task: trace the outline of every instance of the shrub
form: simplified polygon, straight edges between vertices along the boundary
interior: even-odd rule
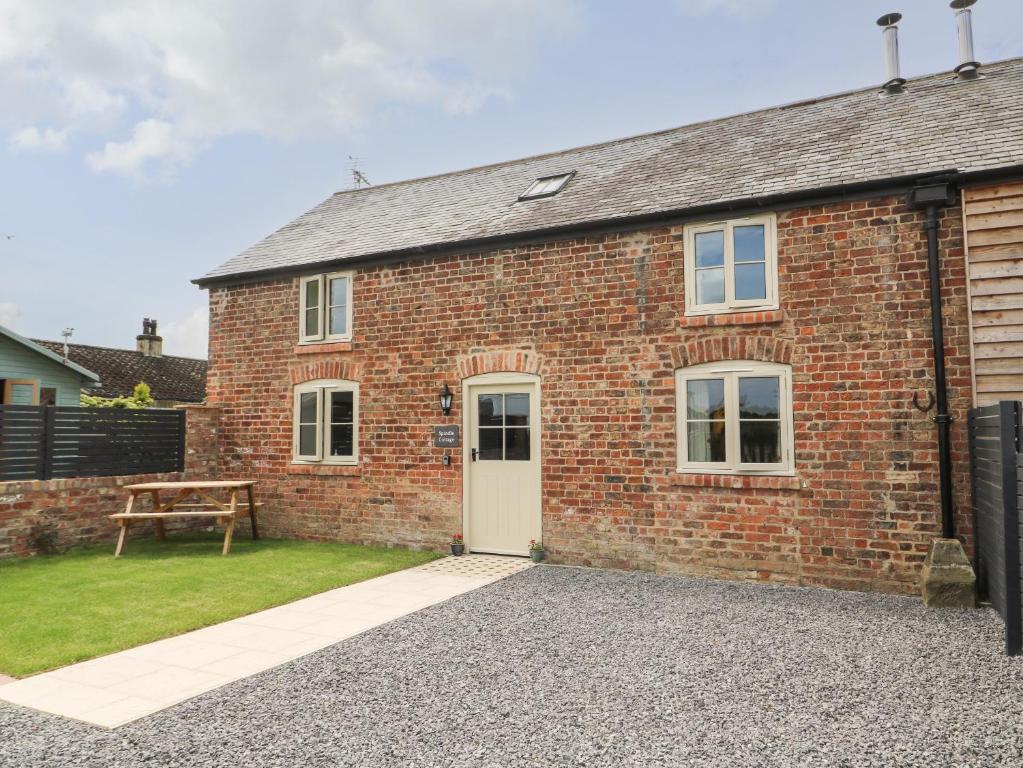
[[[138,409],[152,406],[154,402],[149,385],[144,382],[139,382],[134,388],[131,397],[122,396],[113,398],[105,398],[100,396],[83,393],[80,396],[80,405],[84,407]]]

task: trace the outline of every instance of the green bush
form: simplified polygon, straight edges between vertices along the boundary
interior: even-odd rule
[[[105,398],[100,396],[81,393],[80,398],[80,405],[84,407],[113,408],[136,409],[151,407],[154,402],[149,385],[144,382],[139,382],[134,388],[131,397],[122,396],[113,398]]]

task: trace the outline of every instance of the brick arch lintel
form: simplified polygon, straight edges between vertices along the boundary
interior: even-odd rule
[[[474,353],[461,357],[457,364],[457,373],[459,380],[486,373],[511,372],[526,373],[540,376],[542,367],[542,357],[533,350],[512,349],[514,350],[500,350]]]
[[[791,340],[765,336],[715,336],[713,337],[694,340],[672,350],[673,367],[680,368],[704,363],[734,360],[749,360],[791,364],[793,355],[793,344]]]
[[[292,385],[321,379],[359,381],[359,370],[357,365],[348,361],[326,360],[307,364],[292,368],[290,372]]]

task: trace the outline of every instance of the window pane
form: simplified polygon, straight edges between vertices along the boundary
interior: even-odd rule
[[[740,446],[741,462],[746,463],[758,463],[771,464],[780,463],[781,459],[780,444],[780,422],[774,421],[741,421],[740,426]]]
[[[739,379],[739,407],[741,419],[776,419],[780,418],[779,381],[778,377],[745,377]]]
[[[752,226],[738,226],[733,229],[734,257],[736,262],[764,261],[766,256],[764,226],[759,224]]]
[[[347,293],[348,277],[337,277],[330,280],[330,306],[337,306],[347,304]]]
[[[509,394],[505,396],[506,424],[510,426],[528,426],[529,422],[529,394]]]
[[[695,267],[705,267],[722,266],[724,262],[724,231],[716,231],[695,234]]]
[[[478,430],[479,436],[479,459],[484,460],[501,460],[503,456],[502,439],[504,430],[499,428],[482,428]]]
[[[725,418],[724,405],[724,379],[719,379],[689,381],[686,383],[687,419],[721,419]]]
[[[317,425],[315,424],[301,425],[299,428],[299,454],[303,456],[314,456],[317,452]]]
[[[319,298],[319,291],[320,285],[319,280],[311,280],[305,283],[305,305],[307,309],[310,308],[318,307],[320,303]]]
[[[331,278],[329,288],[330,294],[329,305],[330,303],[328,331],[332,335],[343,335],[347,333],[347,299],[348,277]]]
[[[503,426],[502,395],[498,394],[481,395],[478,396],[478,423],[480,427],[489,426]]]
[[[343,335],[347,333],[347,310],[345,306],[339,307],[332,307],[329,312],[329,333],[332,335]]]
[[[354,393],[349,391],[347,392],[336,392],[331,392],[330,409],[330,421],[335,424],[342,423],[346,423],[351,424],[354,419]]]
[[[725,421],[712,421],[710,422],[687,422],[688,446],[688,460],[692,462],[722,462],[726,461],[725,452]]]
[[[314,392],[304,392],[300,394],[300,416],[299,420],[301,424],[315,423],[317,420],[317,405],[318,393]]]
[[[352,457],[354,454],[354,428],[352,424],[335,424],[331,426],[330,437],[330,455],[334,457]]]
[[[696,271],[697,305],[724,303],[725,298],[724,279],[724,269],[708,269]]]
[[[766,279],[765,262],[748,264],[735,264],[735,296],[736,300],[757,299],[766,299]]]
[[[319,335],[319,309],[314,307],[306,310],[305,315],[305,325],[304,336],[315,336]]]
[[[505,430],[505,459],[509,461],[528,461],[530,458],[530,432],[529,428],[509,428]]]

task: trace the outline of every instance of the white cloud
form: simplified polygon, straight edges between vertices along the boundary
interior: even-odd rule
[[[19,306],[15,303],[8,302],[6,303],[0,302],[0,325],[12,330],[16,330],[17,321],[20,314]]]
[[[535,61],[541,44],[569,35],[578,23],[578,0],[351,0],[304,0],[299,4],[273,0],[85,0],[0,0],[0,91],[6,99],[0,126],[51,125],[56,133],[79,133],[98,138],[101,145],[87,155],[92,169],[133,175],[155,163],[181,164],[216,138],[246,133],[282,139],[336,135],[392,105],[432,105],[455,114],[478,109],[485,100],[506,92],[524,62]]]
[[[36,127],[32,126],[23,129],[12,134],[9,140],[9,145],[12,150],[21,151],[59,152],[66,148],[67,132],[63,130],[56,130],[52,128],[47,128],[41,131]]]
[[[148,160],[185,161],[191,157],[193,144],[179,134],[174,125],[160,120],[148,119],[135,124],[130,140],[122,142],[107,142],[101,151],[94,152],[87,155],[86,162],[93,171],[113,171],[128,175],[137,175]]]
[[[163,346],[165,354],[188,357],[203,358],[207,357],[208,339],[208,309],[202,305],[183,318],[162,325],[157,329],[164,341]]]

